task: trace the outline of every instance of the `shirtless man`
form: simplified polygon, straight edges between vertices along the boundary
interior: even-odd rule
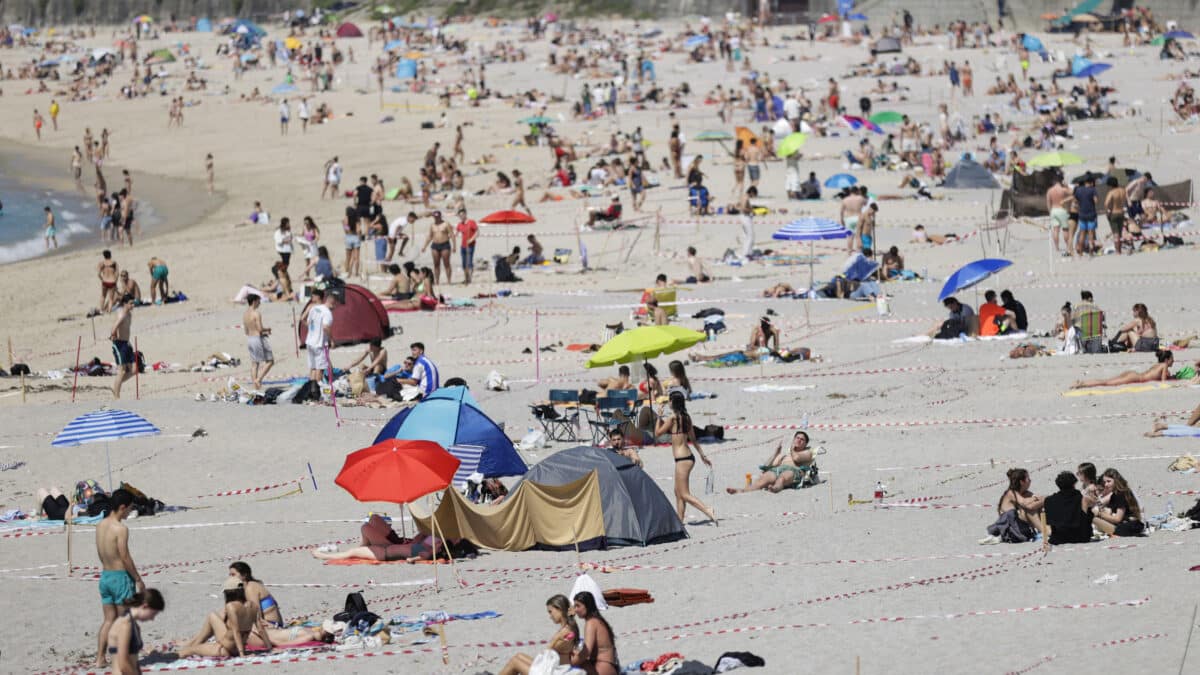
[[[761,174],[761,164],[764,158],[764,151],[757,138],[751,138],[748,147],[745,148],[745,155],[746,165],[751,187],[757,187]]]
[[[620,365],[618,371],[618,376],[606,378],[597,383],[598,388],[602,391],[608,391],[631,390],[637,388],[630,380],[631,373],[628,365]]]
[[[82,152],[79,146],[75,146],[73,152],[70,164],[73,178],[75,180],[77,187],[82,188],[82,182],[81,178],[82,174],[82,167],[83,157]]]
[[[83,138],[83,147],[86,158],[89,162],[94,162],[93,151],[94,138],[90,128],[86,126]]]
[[[388,354],[386,349],[382,347],[382,341],[378,338],[374,338],[369,342],[367,350],[347,366],[347,370],[352,370],[361,363],[364,375],[384,375],[388,366]]]
[[[693,284],[696,283],[706,283],[712,280],[708,273],[703,261],[697,254],[697,250],[692,246],[687,247],[687,262],[690,274],[683,283]]]
[[[133,221],[135,215],[135,202],[129,189],[123,189],[120,194],[121,227],[123,231],[127,245],[133,247],[132,235]],[[128,174],[126,171],[126,184],[131,183]],[[118,232],[118,239],[120,235]]]
[[[869,249],[874,251],[876,222],[876,218],[878,211],[878,203],[870,203],[863,210],[856,234],[861,244],[861,248],[865,251]]]
[[[811,466],[817,453],[808,449],[809,437],[805,431],[796,431],[792,444],[787,454],[782,451],[782,443],[778,444],[769,460],[763,464],[765,468],[760,476],[744,488],[727,487],[726,491],[730,495],[757,491],[765,489],[771,492],[776,493],[798,484],[803,475],[803,468]]]
[[[140,287],[138,283],[130,277],[128,270],[121,270],[118,285],[117,283],[116,293],[119,298],[128,295],[133,296],[135,303],[141,301],[142,295]]]
[[[148,270],[151,276],[151,288],[152,302],[155,304],[161,304],[166,301],[169,293],[169,270],[164,260],[153,256],[148,262]]]
[[[53,248],[58,249],[56,224],[55,217],[51,207],[47,206],[44,209],[45,216],[44,229],[44,236],[46,249],[49,250],[53,243]]]
[[[525,188],[523,178],[519,169],[513,169],[513,183],[515,191],[514,199],[510,208],[515,209],[519,207],[525,210],[532,217],[532,213],[527,205],[525,199]]]
[[[101,296],[100,311],[105,314],[112,309],[116,300],[116,286],[119,274],[119,266],[112,258],[111,251],[105,249],[102,253],[102,260],[97,266],[98,276],[101,283]]]
[[[1070,242],[1066,239],[1069,215],[1064,203],[1069,191],[1060,175],[1054,184],[1046,192],[1046,204],[1050,215],[1051,225],[1051,239],[1056,255],[1060,250],[1059,238],[1063,237],[1063,244],[1069,252],[1071,248]]]
[[[864,207],[866,203],[866,197],[860,194],[856,188],[852,187],[846,197],[842,199],[839,215],[840,221],[843,226],[852,232],[858,232],[858,224]],[[848,237],[847,252],[853,252],[860,238],[856,236]]]
[[[95,534],[96,546],[102,569],[99,584],[103,616],[103,621],[98,632],[98,650],[95,665],[99,668],[107,667],[107,655],[108,635],[122,604],[134,594],[143,592],[145,587],[128,548],[129,531],[123,521],[132,510],[133,496],[128,490],[118,489],[110,497],[111,512],[97,525]]]
[[[918,125],[905,114],[902,119],[902,125],[899,134],[901,160],[909,163],[914,166],[918,148]]]
[[[466,160],[462,146],[464,138],[463,130],[461,124],[456,127],[456,132],[453,151],[451,156],[457,163],[461,164]]]
[[[214,193],[215,172],[214,163],[214,158],[212,153],[207,153],[205,160],[205,168],[207,179],[207,188],[210,195]]]
[[[112,390],[115,399],[119,399],[121,387],[123,383],[134,376],[136,365],[136,355],[130,342],[132,311],[136,303],[132,296],[126,295],[121,297],[121,302],[116,321],[110,333],[110,337],[116,372]]]
[[[265,377],[274,364],[273,353],[268,340],[272,329],[263,327],[262,319],[259,309],[262,299],[257,295],[251,294],[246,297],[248,307],[243,316],[243,325],[250,357],[252,382],[256,390],[262,389]]]
[[[1122,237],[1125,221],[1125,211],[1128,205],[1128,200],[1125,188],[1121,187],[1115,177],[1109,177],[1108,182],[1109,189],[1105,197],[1104,207],[1115,244],[1115,250],[1119,256],[1122,252]]]
[[[421,250],[423,254],[427,248],[431,248],[434,268],[434,284],[440,283],[441,270],[444,265],[447,285],[452,282],[451,255],[454,249],[454,230],[450,223],[443,221],[441,211],[433,211],[432,216],[434,221],[431,225],[426,241]]]

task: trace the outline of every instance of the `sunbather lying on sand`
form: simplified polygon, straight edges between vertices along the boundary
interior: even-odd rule
[[[806,432],[798,431],[794,435],[790,450],[785,454],[782,449],[782,442],[777,445],[771,457],[760,467],[762,474],[743,489],[728,487],[726,490],[729,495],[757,491],[765,489],[776,494],[782,490],[798,486],[805,472],[812,465],[817,454],[823,454],[823,449],[814,450],[808,449],[809,438]]]
[[[729,363],[746,363],[754,361],[766,354],[779,358],[786,362],[801,360],[821,360],[820,356],[814,356],[810,348],[799,346],[794,347],[785,347],[777,351],[762,351],[766,348],[752,348],[744,350],[734,350],[711,355],[700,352],[692,352],[688,355],[691,362],[696,363],[707,363],[715,361],[723,361]]]
[[[344,551],[323,551],[318,549],[311,551],[313,557],[324,560],[360,559],[382,561],[395,561],[404,560],[411,562],[433,559],[435,541],[433,537],[422,537],[410,540],[402,540],[381,516],[374,514],[361,528],[363,542],[361,546]],[[435,546],[440,546],[441,542],[437,541]]]
[[[1119,386],[1131,384],[1153,382],[1164,382],[1171,377],[1170,369],[1174,362],[1172,352],[1168,350],[1157,350],[1156,355],[1158,363],[1144,372],[1126,371],[1109,379],[1077,381],[1072,385],[1072,389],[1109,386]]]
[[[1165,417],[1161,417],[1155,420],[1151,431],[1144,434],[1147,437],[1155,437],[1177,435],[1172,433],[1166,433],[1172,427],[1178,428],[1182,426],[1193,427],[1200,425],[1200,406],[1196,406],[1190,414],[1185,425],[1168,425]]]
[[[790,284],[780,282],[773,286],[762,291],[762,297],[771,298],[790,297],[796,292]]]

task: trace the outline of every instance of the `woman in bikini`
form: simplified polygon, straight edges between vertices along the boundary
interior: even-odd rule
[[[719,524],[715,513],[690,492],[690,476],[695,464],[695,457],[689,449],[691,445],[706,465],[712,467],[711,462],[706,456],[697,441],[691,418],[686,409],[686,395],[677,390],[670,395],[670,406],[674,415],[658,420],[654,435],[659,436],[669,433],[674,458],[675,496],[678,518],[683,522],[686,506],[690,505],[704,513],[715,524]]]
[[[229,577],[238,579],[242,582],[247,601],[258,604],[264,620],[270,625],[278,628],[284,625],[279,607],[277,602],[261,581],[253,578],[250,566],[243,562],[239,561],[232,563],[229,567]]]
[[[1130,350],[1140,352],[1147,352],[1156,350],[1159,342],[1156,322],[1148,313],[1147,307],[1141,303],[1136,303],[1132,309],[1134,320],[1120,327],[1116,341],[1124,344]]]
[[[583,644],[571,654],[570,665],[583,669],[588,675],[618,675],[620,667],[615,645],[615,635],[609,623],[598,611],[594,597],[590,592],[583,591],[575,595],[572,608],[576,616],[585,622]]]
[[[241,578],[231,577],[225,582],[223,590],[225,603],[223,615],[217,612],[209,613],[198,633],[179,650],[179,656],[185,657],[194,655],[212,657],[244,656],[252,634],[258,638],[257,643],[270,650],[273,646],[267,633],[267,628],[258,603],[248,602]],[[211,637],[214,641],[208,642]]]
[[[1028,471],[1022,468],[1008,469],[1007,475],[1009,486],[1002,495],[996,507],[999,516],[1015,509],[1018,522],[1018,526],[1027,537],[1027,541],[1034,538],[1035,533],[1041,530],[1039,517],[1043,508],[1044,498],[1038,496],[1030,491],[1031,480]],[[1001,543],[1001,536],[990,535],[979,542],[982,543]]]
[[[142,593],[134,594],[125,604],[126,609],[124,614],[115,620],[109,632],[107,650],[113,675],[123,675],[138,674],[142,672],[138,663],[138,656],[144,645],[140,633],[139,622],[152,621],[165,607],[165,602],[160,592],[155,589],[145,589]]]
[[[760,466],[762,474],[743,489],[728,487],[726,490],[728,494],[735,494],[758,491],[764,489],[774,493],[799,485],[805,468],[811,467],[818,452],[808,448],[809,438],[805,431],[798,431],[794,434],[792,446],[787,453],[783,453],[782,442],[778,444],[768,462]]]
[[[549,618],[558,628],[547,644],[546,650],[552,654],[558,665],[569,665],[572,653],[576,645],[579,632],[577,625],[570,611],[570,605],[566,597],[560,594],[547,599],[546,608]],[[500,670],[499,675],[528,675],[535,658],[523,653],[518,653]]]
[[[1156,350],[1157,363],[1144,372],[1127,371],[1108,379],[1077,381],[1072,385],[1072,389],[1109,386],[1118,386],[1141,383],[1158,382],[1164,382],[1171,377],[1170,369],[1174,362],[1172,352],[1168,350]]]
[[[404,560],[411,562],[433,560],[434,545],[439,545],[431,536],[408,540],[401,539],[381,516],[373,514],[366,524],[361,525],[362,545],[342,552],[317,550],[310,551],[313,557],[324,560],[358,559],[384,561],[393,561]]]

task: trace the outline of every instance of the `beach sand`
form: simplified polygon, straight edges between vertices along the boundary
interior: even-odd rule
[[[1196,404],[1190,386],[1110,396],[1062,397],[1072,381],[1150,367],[1152,356],[1137,354],[1008,360],[1009,341],[924,345],[900,342],[941,322],[940,280],[970,259],[1004,256],[1015,265],[979,288],[1011,289],[1026,306],[1035,329],[1050,329],[1061,304],[1090,288],[1112,324],[1128,320],[1131,303],[1146,302],[1167,339],[1200,332],[1189,290],[1196,280],[1193,247],[1072,261],[1049,258],[1044,222],[1022,222],[939,248],[907,243],[913,224],[962,235],[977,231],[1000,192],[935,190],[943,201],[881,201],[879,245],[899,245],[909,267],[939,280],[889,284],[892,314],[881,318],[869,302],[762,300],[759,291],[777,281],[806,284],[807,266],[725,266],[713,262],[736,243],[741,226],[729,218],[689,219],[681,183],[660,172],[665,186],[649,191],[646,213],[663,212],[658,254],[654,228],[581,234],[594,271],[580,275],[576,231],[585,202],[536,203],[541,189],[528,190],[536,225],[485,227],[476,259],[504,253],[532,231],[546,246],[574,249],[570,264],[519,272],[521,297],[480,300],[470,309],[392,315],[404,334],[385,343],[395,363],[420,339],[445,377],[464,376],[484,410],[517,438],[535,423],[527,408],[551,387],[590,386],[613,370],[587,371],[573,352],[523,353],[536,345],[600,341],[605,323],[622,320],[657,273],[686,277],[683,248],[695,244],[718,280],[680,293],[683,315],[712,305],[725,309],[730,330],[706,350],[736,349],[765,310],[775,311],[785,344],[810,346],[822,362],[688,370],[694,387],[719,396],[689,404],[697,424],[730,424],[725,443],[708,446],[719,495],[703,495],[705,468],[697,465],[691,487],[721,517],[721,525],[690,524],[688,540],[668,545],[586,552],[581,559],[613,569],[590,573],[604,587],[648,588],[656,602],[608,611],[623,664],[673,651],[712,664],[725,651],[752,651],[766,659],[769,672],[863,672],[1078,672],[1115,667],[1153,673],[1178,671],[1194,607],[1194,534],[1169,532],[1042,551],[1035,545],[978,546],[1012,466],[1028,468],[1038,494],[1052,493],[1054,475],[1085,460],[1123,472],[1149,515],[1187,506],[1192,497],[1158,493],[1198,489],[1196,475],[1167,472],[1172,457],[1194,449],[1187,440],[1142,438],[1157,414],[1177,418]],[[142,631],[150,649],[190,637],[217,602],[228,561],[246,560],[290,616],[336,613],[348,591],[361,588],[371,610],[382,615],[496,610],[502,618],[448,624],[449,666],[433,642],[414,645],[416,634],[398,634],[387,655],[289,660],[271,668],[280,672],[497,672],[513,652],[535,650],[552,632],[542,601],[571,587],[575,552],[488,553],[458,565],[464,587],[440,568],[440,592],[423,582],[435,574],[432,566],[322,566],[303,549],[358,538],[358,522],[370,509],[400,515],[395,505],[360,504],[332,483],[347,453],[368,445],[393,410],[348,407],[296,406],[254,407],[194,400],[248,374],[247,366],[207,373],[147,373],[114,405],[107,378],[82,378],[73,404],[70,379],[0,382],[0,464],[25,463],[0,473],[0,505],[30,510],[37,487],[105,479],[105,446],[51,449],[49,440],[73,416],[107,405],[135,411],[161,427],[163,436],[110,443],[113,476],[187,511],[131,521],[131,550],[149,585],[164,591],[168,609]],[[435,141],[452,148],[453,125],[467,121],[467,161],[486,152],[543,186],[548,150],[511,146],[530,111],[492,102],[471,110],[456,100],[446,129],[420,130],[439,115],[434,97],[387,93],[382,111],[366,68],[380,47],[356,40],[357,62],[340,72],[335,92],[313,98],[333,105],[334,121],[280,138],[276,103],[239,103],[236,95],[279,83],[283,71],[252,71],[236,83],[224,62],[204,73],[214,91],[229,82],[232,95],[191,95],[183,129],[166,129],[166,99],[114,100],[120,74],[95,103],[63,103],[59,133],[46,132],[38,148],[64,168],[85,127],[114,129],[109,182],[125,167],[164,214],[194,223],[113,250],[148,292],[147,259],[161,256],[188,303],[135,309],[133,331],[148,360],[192,365],[218,351],[246,359],[240,306],[229,301],[243,283],[261,283],[275,259],[270,228],[241,225],[256,199],[277,219],[314,216],[337,264],[341,264],[340,201],[319,200],[322,163],[337,154],[345,168],[344,187],[373,172],[395,187]],[[65,535],[5,537],[0,547],[3,605],[25,627],[3,644],[5,670],[40,671],[87,663],[99,624],[92,533],[85,527],[71,535],[76,572],[67,577]],[[70,367],[76,355],[109,359],[110,316],[96,319],[96,341],[85,315],[97,302],[98,246],[4,266],[0,316],[16,360],[39,372]],[[1158,107],[1176,85],[1155,77],[1179,68],[1158,61],[1156,48],[1123,49],[1108,35],[1097,42],[1120,58],[1104,79],[1118,86],[1120,101],[1143,101],[1144,117],[1078,123],[1067,147],[1100,171],[1111,153],[1167,182],[1186,179],[1200,147],[1193,127],[1160,126]],[[814,444],[824,446],[820,486],[780,494],[726,495],[806,418]],[[755,47],[752,62],[819,97],[826,79],[865,59],[865,50],[782,42],[772,29],[773,48]],[[535,86],[574,98],[583,81],[544,72],[544,44],[530,44],[530,61],[488,66],[488,83],[504,93]],[[928,39],[908,52],[928,66],[949,58],[973,60],[977,91],[1018,66],[1014,55],[999,49],[947,52],[942,39]],[[775,227],[798,214],[836,216],[836,202],[786,202],[782,163],[771,163],[761,184],[766,204],[789,210],[756,224],[760,248]],[[13,143],[33,144],[30,110],[50,103],[7,82],[0,100],[0,132]],[[659,79],[701,92],[734,79],[720,66],[685,64],[680,53],[658,57]],[[949,96],[945,77],[900,78],[909,100],[876,104],[936,122],[936,104]],[[304,373],[288,332],[293,307],[273,302],[262,308],[278,360],[272,378]],[[657,166],[670,133],[665,111],[621,110],[620,129],[642,126]],[[842,170],[839,155],[855,137],[811,138],[802,168],[823,177]],[[689,142],[687,153],[703,151],[712,195],[725,204],[733,182],[720,146]],[[643,450],[647,472],[671,495],[673,464],[667,447]],[[604,141],[616,127],[606,119],[558,125],[571,138]],[[713,108],[679,111],[687,136],[721,126]],[[822,245],[816,276],[828,278],[845,260],[843,241]],[[1001,96],[953,101],[965,117],[1006,108]],[[878,193],[898,193],[895,173],[855,173]],[[472,218],[509,206],[510,198],[487,196],[467,200]],[[448,296],[495,292],[488,270],[469,288],[442,286]],[[204,194],[203,158],[216,155],[218,197]],[[887,485],[889,509],[846,502],[869,499],[877,480]],[[494,369],[511,379],[511,392],[486,392],[483,380]],[[843,80],[843,100],[855,101],[874,79]],[[221,498],[207,495],[295,480],[301,484]],[[743,391],[761,382],[813,388],[761,393]],[[213,53],[214,36],[187,35],[203,55]],[[490,174],[467,176],[469,192],[488,186]],[[339,366],[362,352],[355,346],[333,352]],[[532,464],[565,443],[524,455]],[[472,26],[466,32],[491,41],[499,34]],[[1180,365],[1198,357],[1194,348],[1175,353]],[[1034,64],[1033,75],[1048,78],[1051,64]],[[779,249],[805,255],[809,247],[784,243]],[[459,67],[448,64],[437,77],[458,77]],[[387,203],[389,219],[409,208]],[[820,60],[787,62],[789,53]],[[173,43],[165,36],[142,51]],[[1072,48],[1057,36],[1050,49]],[[187,74],[175,67],[172,88]]]

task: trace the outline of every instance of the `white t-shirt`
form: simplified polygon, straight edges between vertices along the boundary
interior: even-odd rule
[[[800,118],[800,113],[801,107],[798,101],[794,98],[786,98],[783,105],[786,119],[791,120]]]
[[[308,348],[319,350],[326,344],[326,330],[332,328],[333,317],[330,309],[323,304],[310,308],[307,318],[307,333],[305,343]]]
[[[408,223],[406,215],[395,219],[390,223],[387,236],[393,239],[397,238],[399,234],[403,233],[405,225]]]
[[[285,119],[289,118],[290,114],[290,110],[289,105],[285,102],[281,102],[280,107],[280,115],[281,119]]]
[[[298,115],[300,119],[305,120],[309,118],[309,111],[307,103],[302,100],[298,107]]]
[[[291,253],[293,237],[291,230],[285,231],[277,228],[274,234],[275,248],[278,253]]]

